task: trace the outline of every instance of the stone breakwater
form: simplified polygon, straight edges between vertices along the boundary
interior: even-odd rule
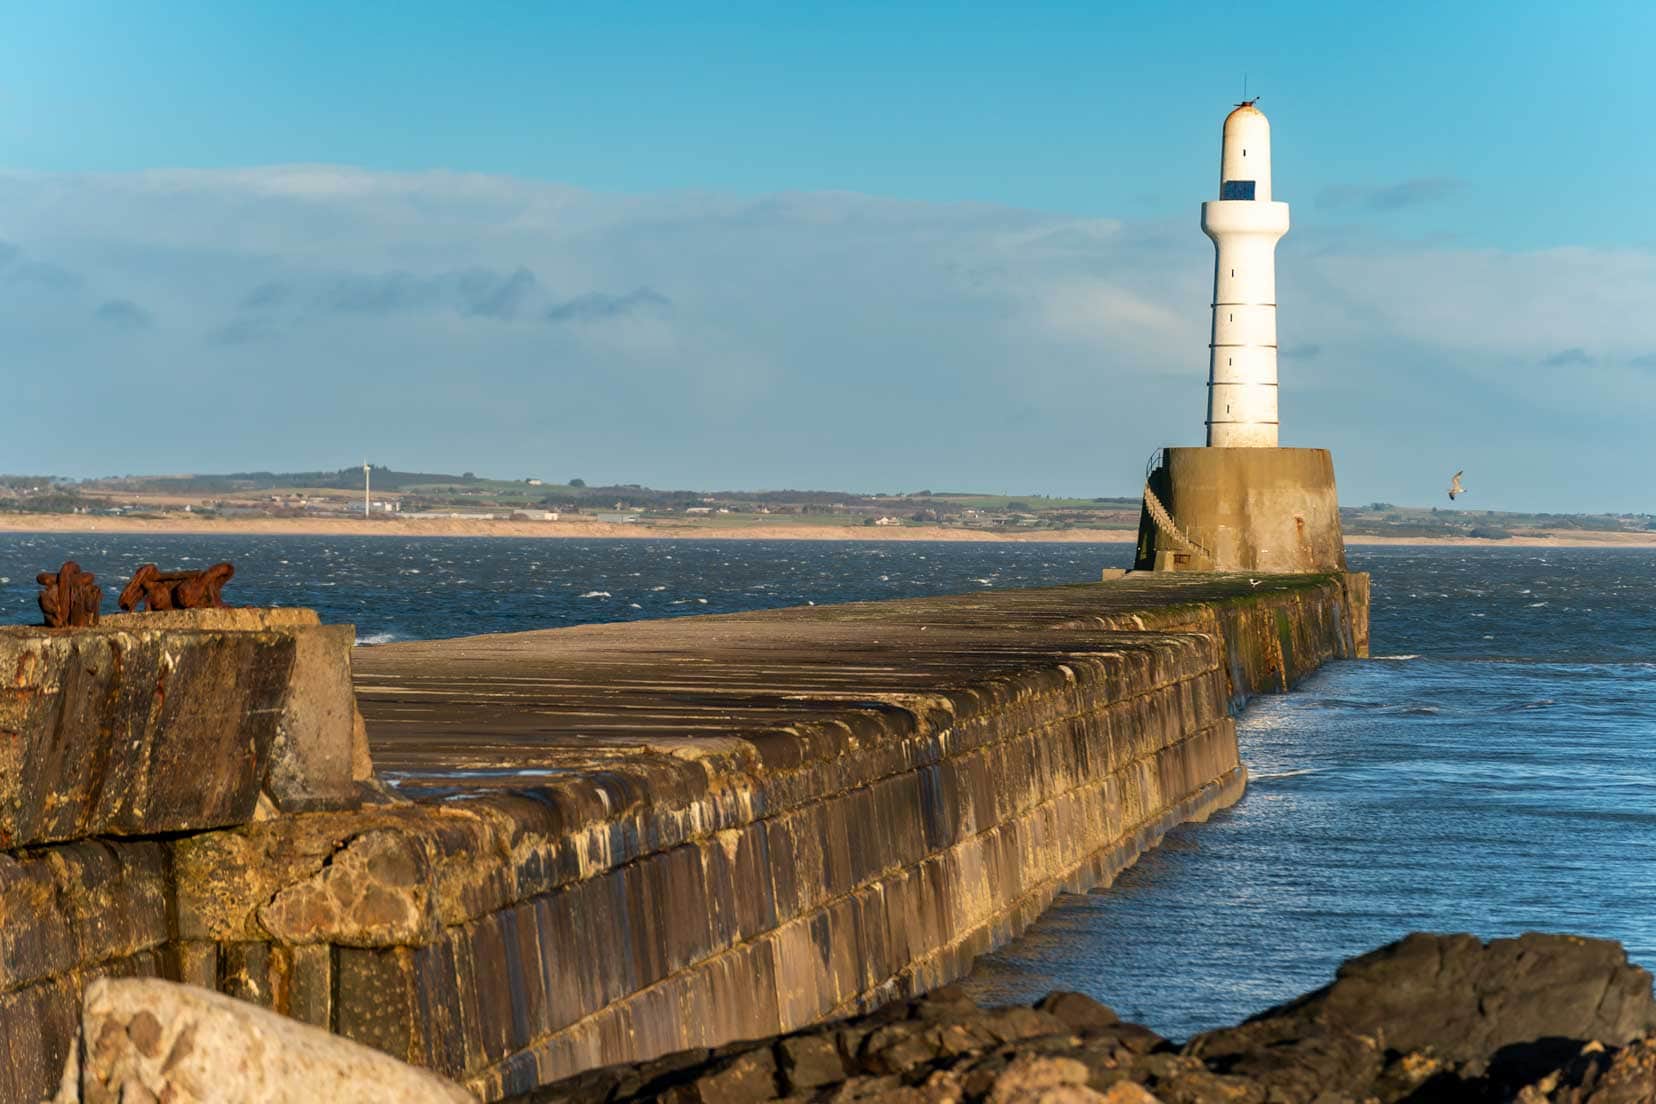
[[[1284,689],[1328,659],[1366,654],[1367,578],[1365,576],[1127,578],[1102,584],[477,637],[357,650],[355,687],[377,776],[372,776],[343,673],[353,659],[302,626],[156,626],[79,660],[85,638],[28,629],[0,641],[19,673],[0,711],[0,754],[54,762],[53,783],[0,798],[0,1011],[0,1099],[48,1096],[75,1032],[80,990],[95,977],[160,976],[220,990],[454,1078],[492,1099],[596,1066],[774,1033],[877,1007],[945,983],[1034,919],[1058,891],[1103,885],[1169,828],[1235,801],[1244,786],[1231,711],[1252,693]],[[184,670],[211,671],[187,708],[168,713]],[[181,778],[210,779],[211,819],[182,798]],[[130,778],[167,800],[127,800]]]
[[[513,1098],[513,1104],[618,1104],[652,1099],[682,1104],[761,1104],[768,1101],[882,1101],[898,1104],[1351,1104],[1509,1102],[1524,1104],[1644,1104],[1656,1098],[1656,1015],[1650,973],[1629,964],[1619,944],[1561,935],[1530,935],[1483,944],[1473,937],[1418,934],[1345,963],[1331,985],[1250,1019],[1176,1044],[1081,994],[1054,992],[1030,1007],[981,1008],[952,986],[857,1017],[780,1037],[674,1054],[651,1062],[601,1069]]]

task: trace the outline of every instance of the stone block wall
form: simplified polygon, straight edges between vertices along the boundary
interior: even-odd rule
[[[799,735],[771,751],[775,771],[753,749],[675,750],[675,763],[617,762],[613,777],[546,783],[533,800],[511,796],[292,818],[196,836],[175,845],[179,936],[204,963],[197,977],[465,1081],[487,1096],[516,1091],[589,1066],[789,1028],[937,985],[965,971],[974,956],[1027,925],[1059,890],[1104,882],[1170,826],[1233,801],[1243,785],[1218,649],[1210,636],[1092,633],[1101,651],[961,696],[942,695],[926,719],[900,709],[866,710],[841,730]],[[654,786],[687,802],[620,820],[602,816],[602,806]],[[672,777],[682,762],[700,779]]]
[[[81,992],[99,977],[176,976],[184,966],[173,911],[172,842],[192,832],[233,826],[318,802],[356,806],[363,765],[353,761],[354,705],[349,679],[350,626],[322,626],[305,610],[202,610],[108,617],[96,628],[59,630],[20,626],[0,628],[0,940],[0,1101],[40,1101],[54,1090],[79,1018]],[[330,761],[318,768],[319,748],[342,748],[344,768]]]
[[[86,840],[0,855],[0,1039],[0,1100],[36,1102],[52,1094],[79,1020],[81,992],[86,984],[97,977],[160,976],[165,972],[170,935],[166,847],[157,841]]]

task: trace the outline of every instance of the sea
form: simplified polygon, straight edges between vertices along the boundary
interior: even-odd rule
[[[964,984],[982,1002],[1028,1001],[1054,988],[1082,991],[1174,1039],[1230,1022],[1326,983],[1341,960],[1416,930],[1467,931],[1488,938],[1539,929],[1619,939],[1639,964],[1656,963],[1656,550],[1397,547],[1352,549],[1351,567],[1373,573],[1372,660],[1330,664],[1287,695],[1254,698],[1239,719],[1239,742],[1251,779],[1243,800],[1204,823],[1177,829],[1104,892],[1064,896],[1022,937],[982,959]],[[355,623],[359,645],[565,625],[1084,581],[1130,557],[1130,545],[1063,543],[695,541],[269,536],[0,534],[0,623],[36,621],[34,575],[72,557],[106,586],[106,610],[133,566],[198,567],[226,558],[237,566],[225,596],[236,603],[313,606],[328,620]]]

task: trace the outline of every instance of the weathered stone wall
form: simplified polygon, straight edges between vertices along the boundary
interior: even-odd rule
[[[275,737],[278,708],[293,660],[293,639],[272,632],[188,633],[103,628],[63,630],[0,628],[0,669],[8,676],[0,717],[0,846],[10,848],[103,835],[130,836],[240,824],[251,818],[263,780],[260,773]]]
[[[306,610],[200,610],[106,617],[97,628],[65,630],[18,626],[0,628],[0,987],[0,1101],[38,1101],[51,1094],[79,1019],[81,992],[96,977],[177,975],[180,968],[171,873],[173,840],[190,832],[237,825],[285,810],[358,804],[358,782],[368,777],[349,680],[350,626],[321,626]]]
[[[35,1102],[50,1096],[79,1023],[81,991],[95,977],[161,976],[170,939],[166,848],[161,842],[88,840],[0,855],[0,1040],[0,1100]]]
[[[266,819],[152,842],[77,844],[131,857],[139,903],[117,938],[89,920],[73,931],[83,943],[48,962],[37,950],[60,936],[0,934],[6,964],[35,963],[0,981],[0,1028],[24,992],[73,994],[91,975],[158,972],[248,999],[463,1080],[484,1096],[500,1096],[591,1066],[789,1029],[931,987],[966,970],[973,956],[1023,930],[1059,891],[1105,884],[1172,825],[1206,816],[1243,792],[1230,707],[1251,692],[1282,688],[1330,657],[1359,654],[1359,586],[1339,577],[1179,580],[1134,577],[1109,584],[573,629],[376,648],[357,653],[357,687],[378,767],[405,799]],[[0,878],[0,914],[37,913],[45,896],[91,893],[58,867],[62,847],[13,856]],[[53,1070],[74,1028],[72,1016],[42,1018],[39,1068]],[[14,1084],[45,1087],[34,1068],[14,1075]]]

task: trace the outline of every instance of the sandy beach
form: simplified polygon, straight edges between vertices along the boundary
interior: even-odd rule
[[[549,522],[431,518],[393,518],[366,520],[347,518],[244,518],[222,521],[179,516],[124,518],[67,514],[0,514],[0,532],[73,533],[130,533],[220,535],[248,534],[423,537],[496,537],[566,539],[622,538],[629,539],[764,539],[769,540],[870,541],[1133,542],[1133,531],[1086,529],[997,533],[928,526],[887,527],[789,523],[719,526],[636,524],[577,520]]]
[[[1464,537],[1429,538],[1423,537],[1395,537],[1368,535],[1347,535],[1345,541],[1346,546],[1383,546],[1388,545],[1496,548],[1503,547],[1568,548],[1656,548],[1656,532],[1598,532],[1574,530],[1536,530],[1501,540],[1493,540]]]
[[[1136,534],[1129,530],[1084,529],[993,532],[929,526],[883,527],[787,523],[711,526],[561,520],[554,522],[392,518],[368,521],[351,518],[249,518],[218,520],[180,516],[115,518],[67,514],[18,514],[0,514],[0,533],[132,533],[218,535],[250,534],[350,536],[677,539],[722,539],[900,541],[1077,542],[1132,543]],[[1498,541],[1462,537],[1440,538],[1347,535],[1347,546],[1437,546],[1573,548],[1656,548],[1656,532],[1588,532],[1576,530],[1536,530]]]

